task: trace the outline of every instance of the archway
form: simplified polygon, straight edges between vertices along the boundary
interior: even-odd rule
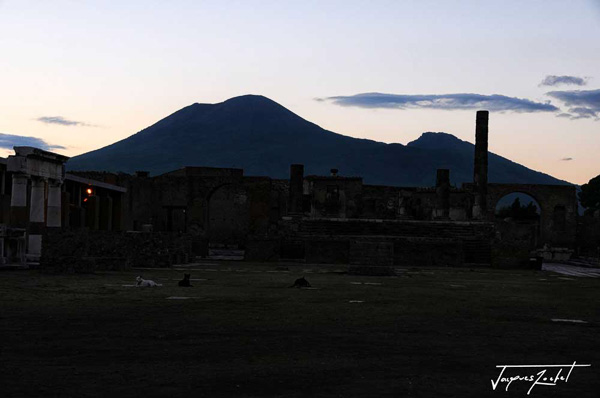
[[[541,247],[545,244],[560,247],[574,247],[576,239],[577,219],[577,203],[575,187],[570,185],[547,185],[525,184],[504,184],[490,183],[488,187],[487,195],[488,215],[491,220],[499,220],[494,215],[498,202],[507,195],[513,193],[520,193],[532,196],[540,210],[539,224],[540,238],[538,242]],[[520,204],[527,204],[522,198]]]
[[[501,197],[496,204],[494,213],[495,217],[504,219],[509,218],[515,221],[526,222],[539,221],[541,214],[541,206],[531,195],[521,192],[512,192]]]
[[[504,242],[512,242],[512,245],[520,247],[525,251],[534,249],[540,245],[542,208],[536,199],[530,195],[523,192],[511,192],[503,196],[496,202],[494,214],[497,227]]]
[[[212,243],[241,244],[248,231],[248,197],[246,191],[242,186],[235,184],[224,184],[214,189],[208,197],[208,208],[207,221],[209,238]]]

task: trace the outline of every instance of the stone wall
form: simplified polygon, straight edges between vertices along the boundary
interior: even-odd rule
[[[128,188],[124,201],[126,209],[125,229],[181,232],[191,236],[193,255],[205,256],[210,243],[234,245],[246,251],[246,259],[254,261],[272,261],[283,259],[321,263],[348,263],[356,260],[357,246],[364,249],[363,262],[388,263],[391,256],[395,265],[418,264],[433,265],[491,264],[494,256],[497,266],[526,261],[531,244],[523,242],[521,226],[511,229],[499,225],[492,257],[493,210],[500,197],[512,192],[525,192],[536,198],[542,209],[537,246],[550,245],[572,247],[575,243],[575,227],[576,201],[574,187],[568,186],[502,184],[488,184],[486,197],[487,215],[483,223],[471,222],[474,197],[473,184],[465,184],[461,189],[450,186],[443,218],[439,213],[439,199],[435,188],[363,185],[361,177],[305,176],[303,185],[302,210],[288,215],[290,183],[287,179],[277,180],[264,177],[245,177],[240,169],[200,168],[191,167],[154,177],[116,175],[111,182]]]
[[[496,224],[496,236],[494,237],[492,254],[494,266],[502,268],[525,268],[529,266],[530,258],[537,245],[536,238],[537,240],[539,224],[535,223],[520,223],[512,221],[498,221]]]
[[[487,218],[493,220],[497,203],[504,196],[511,193],[524,193],[534,198],[540,207],[540,241],[537,246],[545,245],[572,248],[576,245],[577,214],[578,209],[575,186],[563,185],[519,184],[488,184],[487,197]]]
[[[3,194],[5,195],[0,195],[0,224],[9,224],[10,222],[10,205],[11,199],[10,194]]]
[[[180,170],[155,177],[133,177],[126,182],[128,190],[126,200],[128,212],[127,229],[134,230],[142,230],[144,225],[152,226],[153,231],[189,233],[198,240],[205,240],[213,243],[234,244],[244,248],[248,240],[257,237],[263,238],[273,233],[280,218],[287,210],[287,201],[289,182],[280,180],[273,180],[267,177],[244,177],[240,169],[185,168]]]
[[[349,264],[354,265],[390,266],[394,264],[394,243],[389,241],[382,241],[378,240],[374,241],[362,240],[355,240],[350,241],[349,254]]]
[[[132,267],[168,267],[174,264],[189,262],[192,249],[191,236],[166,233],[97,231],[85,230],[64,230],[48,231],[44,237],[40,264],[42,268],[53,269],[59,272],[92,272],[96,270],[120,270]]]
[[[306,179],[309,185],[311,208],[311,217],[356,218],[360,216],[361,206],[362,184],[362,178],[346,177],[307,176]]]
[[[482,265],[491,263],[491,241],[494,234],[493,224],[484,222],[455,222],[400,220],[368,220],[304,219],[290,218],[281,222],[280,229],[282,233],[280,249],[281,258],[312,263],[340,263],[356,265],[381,266],[441,266]]]
[[[364,185],[362,190],[360,218],[371,219],[398,219],[399,211],[398,207],[400,199],[403,195],[410,195],[406,192],[412,193],[416,189],[382,186]]]
[[[600,215],[595,216],[589,215],[580,217],[578,227],[578,241],[577,254],[582,257],[588,257],[600,260]]]
[[[389,220],[398,219],[430,220],[435,218],[434,213],[436,205],[436,193],[435,188],[399,187],[368,185],[363,185],[360,203],[359,219],[385,219]],[[451,187],[449,195],[450,219],[457,221],[465,221],[470,218],[471,196],[469,192]]]

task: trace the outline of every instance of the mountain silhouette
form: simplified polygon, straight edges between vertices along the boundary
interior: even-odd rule
[[[453,184],[472,181],[474,145],[444,133],[425,133],[418,139],[406,145],[385,143],[349,137],[328,131],[304,119],[266,97],[246,94],[217,104],[193,104],[176,112],[134,135],[105,147],[71,158],[67,164],[68,171],[92,170],[133,173],[138,170],[144,170],[156,175],[187,166],[231,167],[244,169],[244,175],[289,178],[289,168],[292,163],[305,164],[305,174],[328,175],[330,168],[338,168],[342,176],[362,176],[366,184],[380,184],[402,186],[434,186],[437,168],[450,168]],[[567,183],[490,153],[489,158],[489,181],[507,183],[567,184]]]

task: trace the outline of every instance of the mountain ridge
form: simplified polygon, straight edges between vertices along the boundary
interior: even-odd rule
[[[68,170],[98,170],[133,173],[137,170],[146,170],[155,175],[188,166],[231,167],[244,168],[244,175],[263,175],[275,178],[288,178],[290,163],[304,163],[306,174],[327,175],[330,168],[339,168],[341,175],[361,175],[367,184],[407,186],[430,186],[434,184],[436,168],[450,168],[452,183],[472,182],[474,145],[446,133],[423,133],[419,138],[404,145],[397,143],[389,144],[372,140],[349,137],[326,130],[303,118],[277,103],[263,96],[245,95],[214,104],[193,103],[175,112],[133,135],[102,148],[72,158],[67,164]],[[569,184],[546,174],[535,171],[494,154],[489,154],[489,182]]]

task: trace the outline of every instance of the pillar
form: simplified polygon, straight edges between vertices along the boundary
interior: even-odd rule
[[[66,227],[71,227],[71,214],[70,216],[71,207],[70,202],[71,204],[70,193],[68,192],[65,191],[61,192],[61,203],[62,221],[61,226]]]
[[[123,230],[123,214],[122,206],[124,193],[117,193],[113,199],[112,222],[112,229],[118,231]]]
[[[47,221],[46,223],[47,227],[57,228],[62,226],[62,208],[61,204],[62,200],[61,184],[60,181],[51,179],[48,183],[48,192],[47,215]]]
[[[398,218],[403,218],[407,216],[406,202],[406,198],[400,192],[398,202],[398,210],[397,214]]]
[[[85,207],[85,225],[91,230],[99,230],[99,218],[100,202],[99,197],[95,195],[87,196],[87,201]]]
[[[11,207],[10,214],[10,222],[11,226],[21,228],[26,228],[29,219],[27,211],[27,189],[29,176],[25,174],[20,174],[14,173],[12,179]]]
[[[304,171],[304,166],[301,164],[292,164],[290,168],[290,175],[289,198],[289,214],[301,214],[303,209],[303,193]]]
[[[450,171],[447,169],[437,169],[436,184],[436,212],[435,216],[439,219],[449,219],[450,197]]]
[[[33,177],[31,180],[31,188],[30,207],[29,218],[28,239],[27,256],[29,260],[37,261],[41,255],[42,243],[42,236],[44,232],[45,224],[44,220],[45,210],[45,189],[46,183],[44,179]]]
[[[113,214],[113,200],[108,196],[100,196],[99,227],[102,230],[112,230]]]
[[[476,135],[474,161],[474,195],[473,218],[478,219],[485,219],[487,214],[487,184],[488,152],[488,129],[489,111],[478,111],[476,117]]]

